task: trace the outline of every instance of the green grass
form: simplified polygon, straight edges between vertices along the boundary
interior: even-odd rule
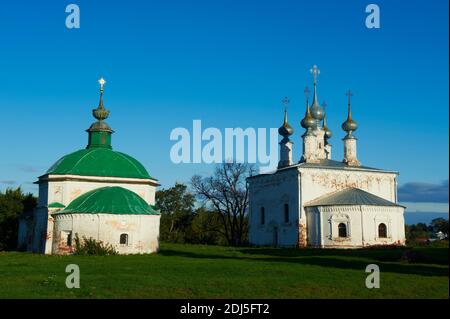
[[[398,249],[330,250],[254,248],[238,248],[192,245],[162,244],[159,254],[120,256],[46,256],[27,253],[0,253],[0,298],[445,298],[449,298],[448,257],[448,246],[421,247]],[[366,289],[365,284],[365,267],[372,263],[379,265],[381,272],[381,289]],[[65,285],[65,266],[72,263],[80,265],[81,289],[67,289]],[[416,263],[401,261],[401,255],[408,250],[418,252],[421,259]]]

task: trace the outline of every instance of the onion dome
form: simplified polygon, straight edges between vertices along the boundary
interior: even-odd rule
[[[357,130],[358,127],[356,121],[355,122],[352,118],[351,111],[351,101],[350,101],[352,94],[353,93],[349,90],[347,93],[348,99],[348,115],[346,120],[342,125],[342,129],[348,133],[348,135],[351,135],[352,132]]]
[[[322,127],[325,133],[324,137],[325,137],[326,140],[330,139],[332,136],[332,131],[330,130],[329,129],[326,124],[326,116],[325,114],[323,121],[323,127]]]
[[[287,109],[285,109],[284,116],[284,120],[283,124],[278,130],[279,134],[285,138],[286,138],[292,135],[294,132],[293,128],[289,125],[288,120],[287,113]]]
[[[324,108],[320,106],[318,102],[317,91],[317,77],[320,73],[320,68],[319,70],[315,64],[311,69],[310,71],[313,75],[314,79],[314,83],[313,100],[311,108],[311,113],[312,117],[318,121],[320,121],[324,119],[325,113]]]
[[[87,131],[88,132],[108,132],[112,133],[113,131],[109,126],[104,120],[108,118],[109,114],[109,110],[104,107],[103,102],[104,85],[106,82],[103,77],[98,81],[100,85],[100,97],[99,104],[97,108],[92,110],[93,117],[98,120],[96,121],[98,122],[93,123]]]
[[[312,128],[316,125],[316,121],[312,115],[311,112],[308,101],[308,98],[306,101],[306,111],[305,116],[301,121],[301,126],[306,129],[308,130]]]

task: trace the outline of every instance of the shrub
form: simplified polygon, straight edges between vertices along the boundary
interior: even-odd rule
[[[74,239],[75,243],[75,248],[74,255],[96,255],[100,256],[111,255],[116,255],[118,254],[114,247],[110,244],[104,244],[102,241],[96,240],[93,238],[86,238],[84,235],[80,241],[78,234],[76,234]]]

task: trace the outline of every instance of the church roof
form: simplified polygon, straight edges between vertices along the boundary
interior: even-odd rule
[[[318,168],[333,169],[354,170],[366,170],[384,172],[389,172],[398,173],[393,171],[388,171],[376,168],[365,166],[349,166],[345,163],[344,162],[327,159],[323,159],[316,163],[309,163],[303,162],[293,166],[301,167]]]
[[[104,187],[92,190],[78,197],[74,200],[63,210],[56,214],[84,214],[109,214],[132,215],[159,215],[154,206],[149,205],[147,202],[134,192],[121,187],[113,186],[115,187]]]
[[[335,192],[331,194],[325,195],[318,198],[309,202],[305,205],[306,207],[311,206],[324,206],[347,205],[358,205],[381,206],[391,206],[404,207],[395,203],[382,198],[370,193],[357,188],[348,188],[343,190]]]
[[[311,163],[303,162],[299,163],[289,166],[277,169],[276,171],[264,173],[259,174],[248,177],[247,179],[252,179],[264,176],[269,176],[285,170],[297,168],[308,168],[329,169],[334,169],[348,171],[367,171],[385,173],[389,173],[398,174],[398,171],[393,171],[375,168],[361,165],[359,166],[350,166],[343,162],[339,161],[331,160],[327,159],[323,159],[316,163]]]
[[[93,147],[76,151],[65,156],[60,159],[50,167],[46,174],[63,175],[69,174],[70,175],[93,176],[130,178],[147,179],[153,179],[141,163],[129,155],[106,148],[97,148]]]
[[[46,206],[49,208],[65,208],[66,206],[61,203],[57,202],[53,202],[49,204]]]

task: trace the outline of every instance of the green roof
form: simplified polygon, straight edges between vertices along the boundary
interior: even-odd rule
[[[57,214],[85,213],[90,214],[109,214],[132,215],[159,215],[159,212],[157,211],[136,193],[121,187],[103,187],[88,192],[80,196],[71,202],[65,209]]]
[[[54,203],[50,203],[50,204],[46,206],[49,208],[62,208],[67,207],[61,203],[57,202],[52,202]]]
[[[307,203],[305,206],[324,206],[347,205],[358,205],[381,206],[397,206],[404,207],[402,206],[357,188],[348,188],[341,191],[338,191],[318,198]]]
[[[135,178],[142,179],[155,179],[150,176],[143,165],[129,155],[106,148],[88,148],[74,152],[63,157],[50,167],[46,174],[65,175],[97,176],[108,177]]]

